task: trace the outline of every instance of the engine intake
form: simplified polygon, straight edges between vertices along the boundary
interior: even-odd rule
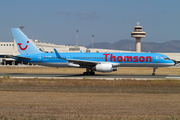
[[[93,68],[94,71],[104,72],[108,72],[117,71],[118,68],[117,67],[113,67],[112,64],[98,64],[94,67]]]

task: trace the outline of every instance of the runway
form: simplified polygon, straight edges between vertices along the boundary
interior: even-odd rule
[[[136,75],[114,74],[99,74],[91,75],[75,74],[50,74],[34,73],[0,73],[0,77],[3,78],[9,78],[7,77],[12,78],[43,78],[52,79],[50,78],[57,79],[102,79],[111,80],[118,79],[116,80],[121,79],[127,79],[146,80],[163,79],[179,79],[180,81],[180,75],[158,75],[154,76],[150,75]]]

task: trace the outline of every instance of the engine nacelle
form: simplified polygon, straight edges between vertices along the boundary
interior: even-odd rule
[[[104,72],[108,72],[117,71],[118,68],[112,66],[112,64],[98,64],[92,69],[95,71]]]

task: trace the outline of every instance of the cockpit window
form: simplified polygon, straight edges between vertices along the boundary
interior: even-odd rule
[[[170,58],[164,58],[164,60],[170,60]]]

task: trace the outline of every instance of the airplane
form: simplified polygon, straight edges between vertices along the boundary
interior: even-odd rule
[[[14,56],[12,57],[17,60],[28,63],[42,65],[42,66],[57,67],[67,67],[82,68],[86,68],[86,72],[83,73],[83,75],[95,75],[95,71],[102,72],[108,72],[117,71],[119,66],[120,67],[153,67],[153,71],[152,76],[155,76],[156,69],[159,67],[165,67],[174,66],[175,63],[168,57],[162,54],[156,53],[104,53],[85,53],[80,50],[80,52],[74,53],[58,53],[56,49],[54,47],[54,53],[45,53],[40,51],[27,37],[19,28],[12,28],[11,30],[14,38],[18,47],[18,49],[20,53],[20,55]]]

